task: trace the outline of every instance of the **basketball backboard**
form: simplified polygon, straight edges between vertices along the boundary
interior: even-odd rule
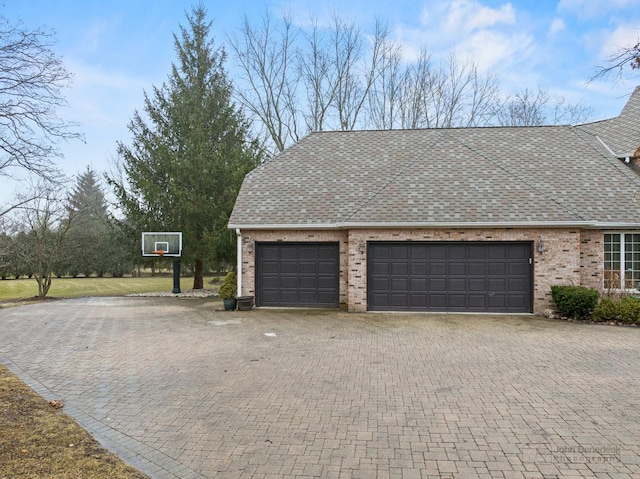
[[[180,257],[182,253],[182,232],[142,232],[142,256],[151,257]]]

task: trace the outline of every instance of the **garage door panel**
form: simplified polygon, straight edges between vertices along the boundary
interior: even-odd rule
[[[493,294],[488,296],[488,304],[489,308],[496,309],[504,309],[506,306],[506,299],[504,294]]]
[[[389,288],[390,278],[386,277],[376,277],[371,280],[370,285],[370,290],[375,292],[376,291],[385,291],[389,290]]]
[[[321,266],[316,262],[310,262],[306,260],[301,260],[296,267],[298,267],[297,272],[300,274],[311,274],[316,275],[314,274],[321,273]]]
[[[469,263],[468,264],[468,274],[474,276],[485,276],[487,273],[487,267],[486,263],[483,263],[471,262]]]
[[[499,278],[489,277],[487,280],[487,290],[490,292],[497,292],[506,290],[506,279],[503,277]]]
[[[485,278],[469,278],[468,281],[468,290],[471,291],[487,291],[487,282]]]
[[[428,296],[428,304],[431,309],[440,310],[445,310],[447,307],[447,294],[429,293]]]
[[[392,263],[391,266],[391,274],[394,275],[407,275],[409,270],[409,264],[407,263]]]
[[[427,269],[427,263],[423,261],[421,262],[417,262],[416,260],[412,260],[415,261],[410,264],[410,272],[412,276],[417,275],[426,275],[428,270]]]
[[[451,293],[448,295],[449,303],[449,309],[451,310],[455,309],[456,310],[463,310],[463,311],[467,309],[467,294],[461,294]]]
[[[316,289],[318,285],[318,278],[314,276],[299,276],[297,279],[297,283],[299,288],[302,289]]]
[[[449,278],[448,285],[448,291],[465,291],[467,290],[466,279],[467,278]]]
[[[279,267],[277,262],[271,261],[264,261],[262,264],[262,270],[264,274],[277,274],[279,271]]]
[[[412,260],[424,260],[428,258],[428,252],[427,248],[422,246],[423,245],[415,245],[414,247],[410,248],[410,256]]]
[[[379,263],[373,263],[372,267],[369,271],[375,275],[376,277],[379,275],[388,275],[390,270],[389,265],[388,263],[381,263],[377,262]]]
[[[335,288],[335,279],[331,277],[321,276],[320,276],[315,278],[315,279],[318,289],[332,290],[332,292]]]
[[[339,307],[339,243],[283,243],[256,243],[256,305],[283,307],[291,306],[312,307]]]
[[[517,275],[523,276],[527,275],[529,269],[527,264],[522,263],[510,262],[508,265],[508,276]]]
[[[481,310],[486,308],[487,304],[487,296],[484,294],[469,294],[468,297],[468,304],[469,308],[476,308]]]
[[[391,306],[401,308],[406,308],[408,305],[408,294],[403,294],[393,293],[391,296]]]
[[[408,287],[408,279],[406,278],[398,278],[392,277],[391,280],[391,291],[407,291]]]
[[[264,262],[269,261],[269,260],[277,262],[280,259],[279,254],[279,250],[275,247],[265,245],[261,250],[261,257]]]
[[[522,245],[518,247],[514,246],[514,247],[508,249],[508,255],[509,259],[517,259],[528,260],[531,254],[530,247],[526,245]]]
[[[532,267],[529,261],[532,251],[531,243],[470,242],[414,243],[399,244],[369,242],[368,247],[367,281],[368,287],[368,308],[374,310],[474,311],[501,312],[530,312],[532,307]]]
[[[422,309],[426,308],[428,306],[427,301],[427,296],[423,294],[414,294],[410,295],[410,306],[411,308]]]
[[[437,261],[439,262],[432,262],[428,264],[428,268],[429,274],[435,276],[442,275],[446,275],[447,271],[447,263]]]
[[[447,289],[447,283],[446,278],[429,278],[428,285],[429,283],[429,288],[427,288],[431,291],[446,291]]]
[[[525,295],[509,295],[508,298],[508,307],[513,309],[517,309],[525,307],[527,301]]]
[[[298,271],[299,267],[299,263],[296,261],[287,260],[283,260],[279,265],[279,271],[277,271],[281,274],[296,274]]]
[[[334,277],[336,271],[335,270],[336,266],[335,262],[329,262],[325,260],[322,260],[318,262],[317,266],[318,270],[317,269],[318,274],[323,275]]]
[[[453,261],[449,263],[449,274],[452,275],[466,275],[467,273],[467,263],[465,262],[457,261]]]
[[[393,259],[407,259],[409,256],[408,249],[410,249],[406,246],[396,246],[391,248],[391,253],[390,258]]]
[[[485,247],[470,247],[469,250],[468,255],[468,259],[472,260],[477,259],[485,259],[487,256],[487,252]]]
[[[490,261],[492,262],[487,263],[487,271],[489,275],[492,275],[503,276],[506,274],[507,270],[506,264],[502,262],[501,263]]]

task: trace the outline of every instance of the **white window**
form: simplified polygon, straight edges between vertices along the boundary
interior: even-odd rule
[[[604,286],[611,289],[640,290],[640,233],[624,233],[605,233],[604,238]]]

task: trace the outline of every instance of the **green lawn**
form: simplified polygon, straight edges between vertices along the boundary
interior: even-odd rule
[[[155,277],[94,278],[53,278],[51,287],[47,296],[59,298],[66,298],[88,296],[121,296],[126,294],[162,291],[173,291],[173,280],[171,276],[157,276]],[[0,301],[29,298],[38,295],[37,282],[33,279],[9,279],[0,281]],[[181,278],[181,290],[190,289],[193,284],[193,278]],[[213,278],[205,278],[205,288],[210,287],[209,281]]]

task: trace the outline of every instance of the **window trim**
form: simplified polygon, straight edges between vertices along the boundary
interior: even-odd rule
[[[608,230],[603,232],[602,240],[603,248],[603,282],[603,286],[606,290],[619,291],[639,292],[640,288],[625,288],[626,280],[626,254],[625,245],[626,247],[625,235],[640,234],[640,230]],[[615,288],[606,288],[606,284],[605,271],[606,273],[604,255],[606,254],[605,247],[606,243],[605,238],[606,234],[616,235],[620,235],[620,239],[619,243],[620,249],[620,268],[618,272],[620,277],[620,284]],[[636,285],[640,282],[639,280]]]

